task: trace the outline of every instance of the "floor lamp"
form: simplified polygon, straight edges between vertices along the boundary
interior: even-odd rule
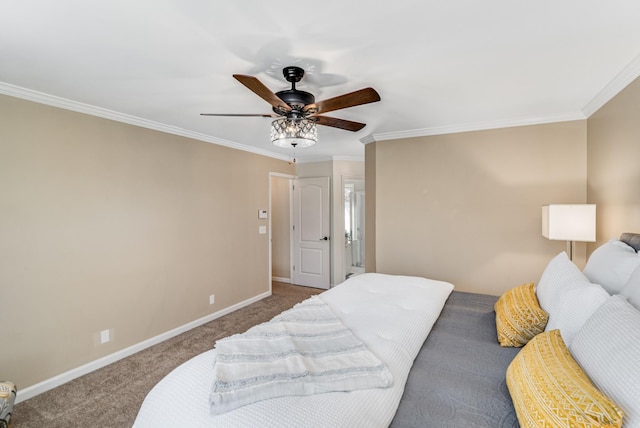
[[[595,242],[596,230],[596,205],[592,204],[555,204],[553,205],[547,205],[542,207],[542,235],[551,240],[563,240],[567,241],[567,252],[570,260],[573,260],[574,246],[574,241],[589,242]]]

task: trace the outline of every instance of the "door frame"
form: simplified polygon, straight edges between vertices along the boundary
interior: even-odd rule
[[[268,202],[268,238],[269,242],[268,249],[268,271],[269,293],[272,294],[273,270],[273,247],[272,216],[273,210],[272,191],[272,177],[288,179],[289,183],[289,228],[290,232],[289,247],[289,283],[293,284],[293,268],[295,261],[294,247],[295,243],[294,241],[295,237],[292,231],[292,226],[294,222],[293,189],[294,179],[314,178],[275,172],[268,172],[269,187]],[[329,289],[334,286],[332,272],[335,256],[335,252],[333,240],[334,230],[333,208],[335,202],[333,198],[333,180],[331,176],[327,176],[329,179],[329,232],[330,239],[329,250],[329,268],[328,272],[329,278]]]
[[[293,204],[292,185],[293,181],[296,177],[295,175],[273,172],[269,172],[269,185],[268,208],[269,212],[268,219],[268,237],[269,241],[268,270],[269,293],[272,294],[273,271],[272,246],[273,248],[272,227],[272,177],[288,179],[289,183],[288,187],[289,191],[289,230],[293,222]],[[293,246],[293,234],[290,232],[289,253],[289,282],[292,283],[293,275],[292,269],[293,263],[293,254],[292,250]]]
[[[346,253],[344,242],[345,219],[344,218],[345,208],[344,189],[348,181],[361,181],[366,184],[364,176],[341,175],[341,194],[340,203],[341,211],[337,226],[341,229],[342,245],[333,248],[338,248],[339,255],[334,255],[334,259],[340,258],[340,277],[341,281],[344,281],[346,276],[347,268],[345,261]],[[334,265],[334,272],[336,269],[337,261]],[[335,218],[333,223],[336,223]]]

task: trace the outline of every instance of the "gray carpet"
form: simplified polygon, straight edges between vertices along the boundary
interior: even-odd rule
[[[196,355],[213,348],[216,340],[234,334],[243,332],[255,325],[268,320],[297,303],[324,290],[279,283],[274,283],[272,296],[119,361],[19,404],[15,406],[12,418],[12,428],[97,427],[131,427],[144,398],[153,386],[174,368]]]

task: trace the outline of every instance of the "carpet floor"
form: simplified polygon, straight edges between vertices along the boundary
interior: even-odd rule
[[[307,298],[324,290],[274,282],[271,296],[121,360],[16,405],[11,420],[13,428],[96,427],[131,427],[144,398],[154,385],[173,369],[194,356],[213,348],[216,341],[221,338],[246,331],[250,327],[269,320],[284,310]]]

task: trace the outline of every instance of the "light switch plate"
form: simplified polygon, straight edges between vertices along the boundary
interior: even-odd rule
[[[259,210],[259,219],[267,219],[268,217],[268,215],[267,210]]]
[[[267,230],[266,226],[259,226],[259,234],[266,234]]]

